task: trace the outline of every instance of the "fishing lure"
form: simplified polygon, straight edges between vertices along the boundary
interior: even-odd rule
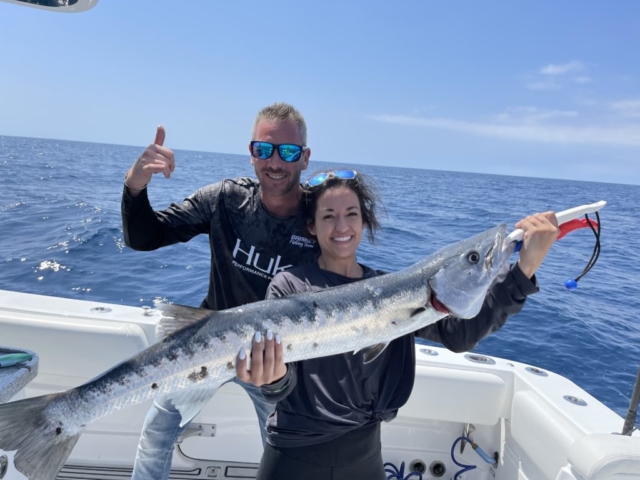
[[[601,248],[600,241],[600,237],[601,225],[598,211],[606,205],[606,201],[600,201],[595,203],[572,208],[567,210],[556,213],[560,232],[558,239],[575,230],[585,228],[590,228],[594,234],[596,239],[596,243],[590,259],[584,270],[575,278],[569,279],[564,282],[565,287],[569,290],[575,290],[578,286],[578,281],[589,271],[593,268],[599,256]],[[522,246],[524,232],[520,229],[516,229],[505,238],[505,246],[509,245],[513,242],[517,242],[515,252],[519,251]],[[595,213],[596,217],[596,221],[589,219],[588,214]],[[583,214],[585,218],[581,219]]]

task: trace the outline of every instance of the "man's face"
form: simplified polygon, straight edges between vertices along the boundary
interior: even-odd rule
[[[251,162],[254,167],[256,175],[261,185],[263,195],[275,197],[284,197],[299,188],[301,172],[307,168],[310,154],[309,148],[303,151],[299,160],[295,162],[285,162],[280,158],[278,150],[275,149],[271,158],[264,160],[251,156]],[[277,145],[284,144],[290,144],[303,145],[297,124],[292,120],[280,121],[260,120],[255,129],[255,137],[251,140],[269,142]]]

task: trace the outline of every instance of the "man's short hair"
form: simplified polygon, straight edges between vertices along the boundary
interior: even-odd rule
[[[258,124],[260,120],[266,120],[280,122],[289,120],[293,120],[297,124],[302,140],[302,145],[307,146],[307,129],[305,119],[296,108],[289,104],[282,102],[278,102],[263,108],[256,117],[252,131],[251,139],[255,141],[255,135]]]

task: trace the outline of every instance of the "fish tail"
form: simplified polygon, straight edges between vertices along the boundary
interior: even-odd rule
[[[0,449],[6,453],[15,452],[14,459],[14,466],[9,465],[9,469],[15,468],[30,480],[54,480],[61,469],[79,438],[82,431],[66,432],[64,423],[47,417],[46,407],[63,394],[50,394],[21,400],[0,405]]]

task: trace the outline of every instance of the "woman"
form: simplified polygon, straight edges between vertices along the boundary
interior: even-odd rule
[[[282,347],[279,337],[267,332],[264,342],[260,333],[256,333],[252,350],[252,371],[246,371],[246,353],[241,350],[237,364],[238,378],[259,385],[266,399],[277,404],[275,413],[270,416],[267,425],[268,437],[258,474],[258,480],[319,479],[386,479],[381,453],[380,424],[393,419],[409,398],[415,374],[414,336],[436,341],[457,352],[471,350],[478,341],[504,324],[508,316],[521,310],[527,295],[538,291],[533,275],[558,235],[553,212],[528,217],[515,226],[526,231],[520,261],[492,285],[480,314],[471,321],[446,318],[415,333],[396,339],[372,362],[364,364],[362,352],[342,354],[287,364],[282,362]],[[305,193],[306,218],[309,231],[318,241],[321,253],[316,262],[280,273],[273,278],[267,293],[267,298],[323,289],[356,281],[382,274],[357,262],[356,253],[365,229],[372,242],[379,227],[376,215],[376,196],[364,175],[350,169],[320,173],[309,180]]]

